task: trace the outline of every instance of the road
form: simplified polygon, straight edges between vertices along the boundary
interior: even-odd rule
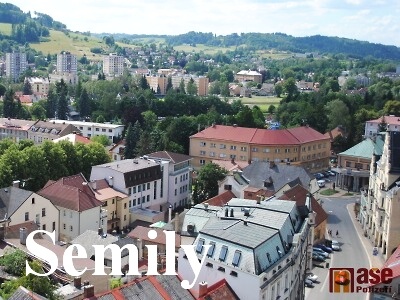
[[[323,207],[328,214],[328,229],[332,230],[334,237],[341,245],[342,251],[333,253],[327,261],[331,267],[337,268],[348,267],[356,269],[361,268],[369,268],[369,262],[368,257],[348,212],[347,205],[356,201],[356,198],[323,198]],[[312,288],[306,288],[306,300],[325,300],[352,299],[363,300],[367,298],[367,294],[361,293],[329,293],[329,270],[324,263],[325,268],[314,267],[313,271],[319,278],[319,282]],[[336,230],[339,230],[339,236],[336,238]]]

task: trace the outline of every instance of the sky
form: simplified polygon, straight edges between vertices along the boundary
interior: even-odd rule
[[[69,30],[76,31],[98,33],[155,34],[177,35],[191,31],[202,32],[211,32],[218,35],[253,32],[268,33],[280,32],[297,37],[316,35],[333,36],[342,37],[400,47],[400,0],[239,0],[86,0],[70,0],[66,1],[52,0],[29,1],[25,0],[10,0],[9,2],[19,7],[24,12],[36,12],[44,13],[66,25]]]

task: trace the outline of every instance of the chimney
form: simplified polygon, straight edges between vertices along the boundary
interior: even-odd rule
[[[228,217],[229,211],[229,209],[227,208],[225,208],[225,217]]]
[[[97,188],[97,182],[94,180],[93,179],[90,183],[93,190],[96,190]]]
[[[25,245],[26,245],[27,232],[27,228],[26,227],[22,227],[21,229],[20,227],[20,244]]]
[[[207,203],[203,203],[205,209],[207,212],[209,204]]]
[[[86,298],[89,298],[94,297],[94,285],[89,285],[84,287],[84,296],[82,297]]]
[[[170,203],[168,213],[168,223],[170,223],[172,218],[172,206]]]
[[[103,235],[103,229],[104,228],[100,227],[98,229],[98,235],[101,236]]]
[[[261,200],[262,196],[260,195],[255,196],[257,197],[257,204],[260,204],[261,202]]]
[[[141,239],[139,237],[137,240],[137,244],[138,252],[139,259],[140,261],[143,257],[143,243]]]
[[[113,176],[110,176],[108,177],[109,181],[108,182],[110,187],[113,187]]]
[[[73,286],[79,289],[81,288],[81,277],[74,277],[73,283],[75,285]]]
[[[20,180],[15,180],[14,182],[13,180],[12,186],[18,188],[19,188],[20,184]]]
[[[232,207],[230,210],[230,217],[234,217],[234,210]]]
[[[179,213],[175,213],[174,225],[174,229],[176,233],[179,233],[180,232],[179,227],[179,222],[180,224],[179,217]]]
[[[208,285],[207,282],[203,281],[199,283],[199,298],[200,298],[207,294],[208,289]]]

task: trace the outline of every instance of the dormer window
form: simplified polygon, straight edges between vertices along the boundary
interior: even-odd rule
[[[219,259],[221,261],[225,261],[228,250],[228,247],[224,245],[223,245],[220,252]]]
[[[215,244],[214,242],[210,242],[210,246],[208,250],[207,255],[208,257],[212,257],[214,253],[215,248]]]
[[[234,254],[233,261],[232,259],[232,263],[234,266],[238,266],[239,265],[242,253],[241,251],[237,250],[236,250]]]
[[[196,252],[198,253],[202,253],[204,242],[205,242],[204,239],[199,239],[199,240],[196,247]]]

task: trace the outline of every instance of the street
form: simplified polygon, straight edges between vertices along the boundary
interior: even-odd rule
[[[306,288],[305,295],[307,300],[352,299],[366,299],[367,293],[329,293],[329,270],[325,264],[329,262],[329,267],[334,268],[354,268],[355,270],[359,268],[369,268],[370,264],[367,255],[352,221],[347,209],[347,205],[356,201],[356,198],[322,198],[323,202],[322,206],[328,214],[328,219],[327,230],[331,229],[333,234],[332,238],[338,241],[341,245],[342,251],[330,253],[330,259],[321,265],[325,268],[315,267],[312,272],[318,276],[319,282],[312,288]],[[337,229],[339,233],[339,237],[335,237]]]

